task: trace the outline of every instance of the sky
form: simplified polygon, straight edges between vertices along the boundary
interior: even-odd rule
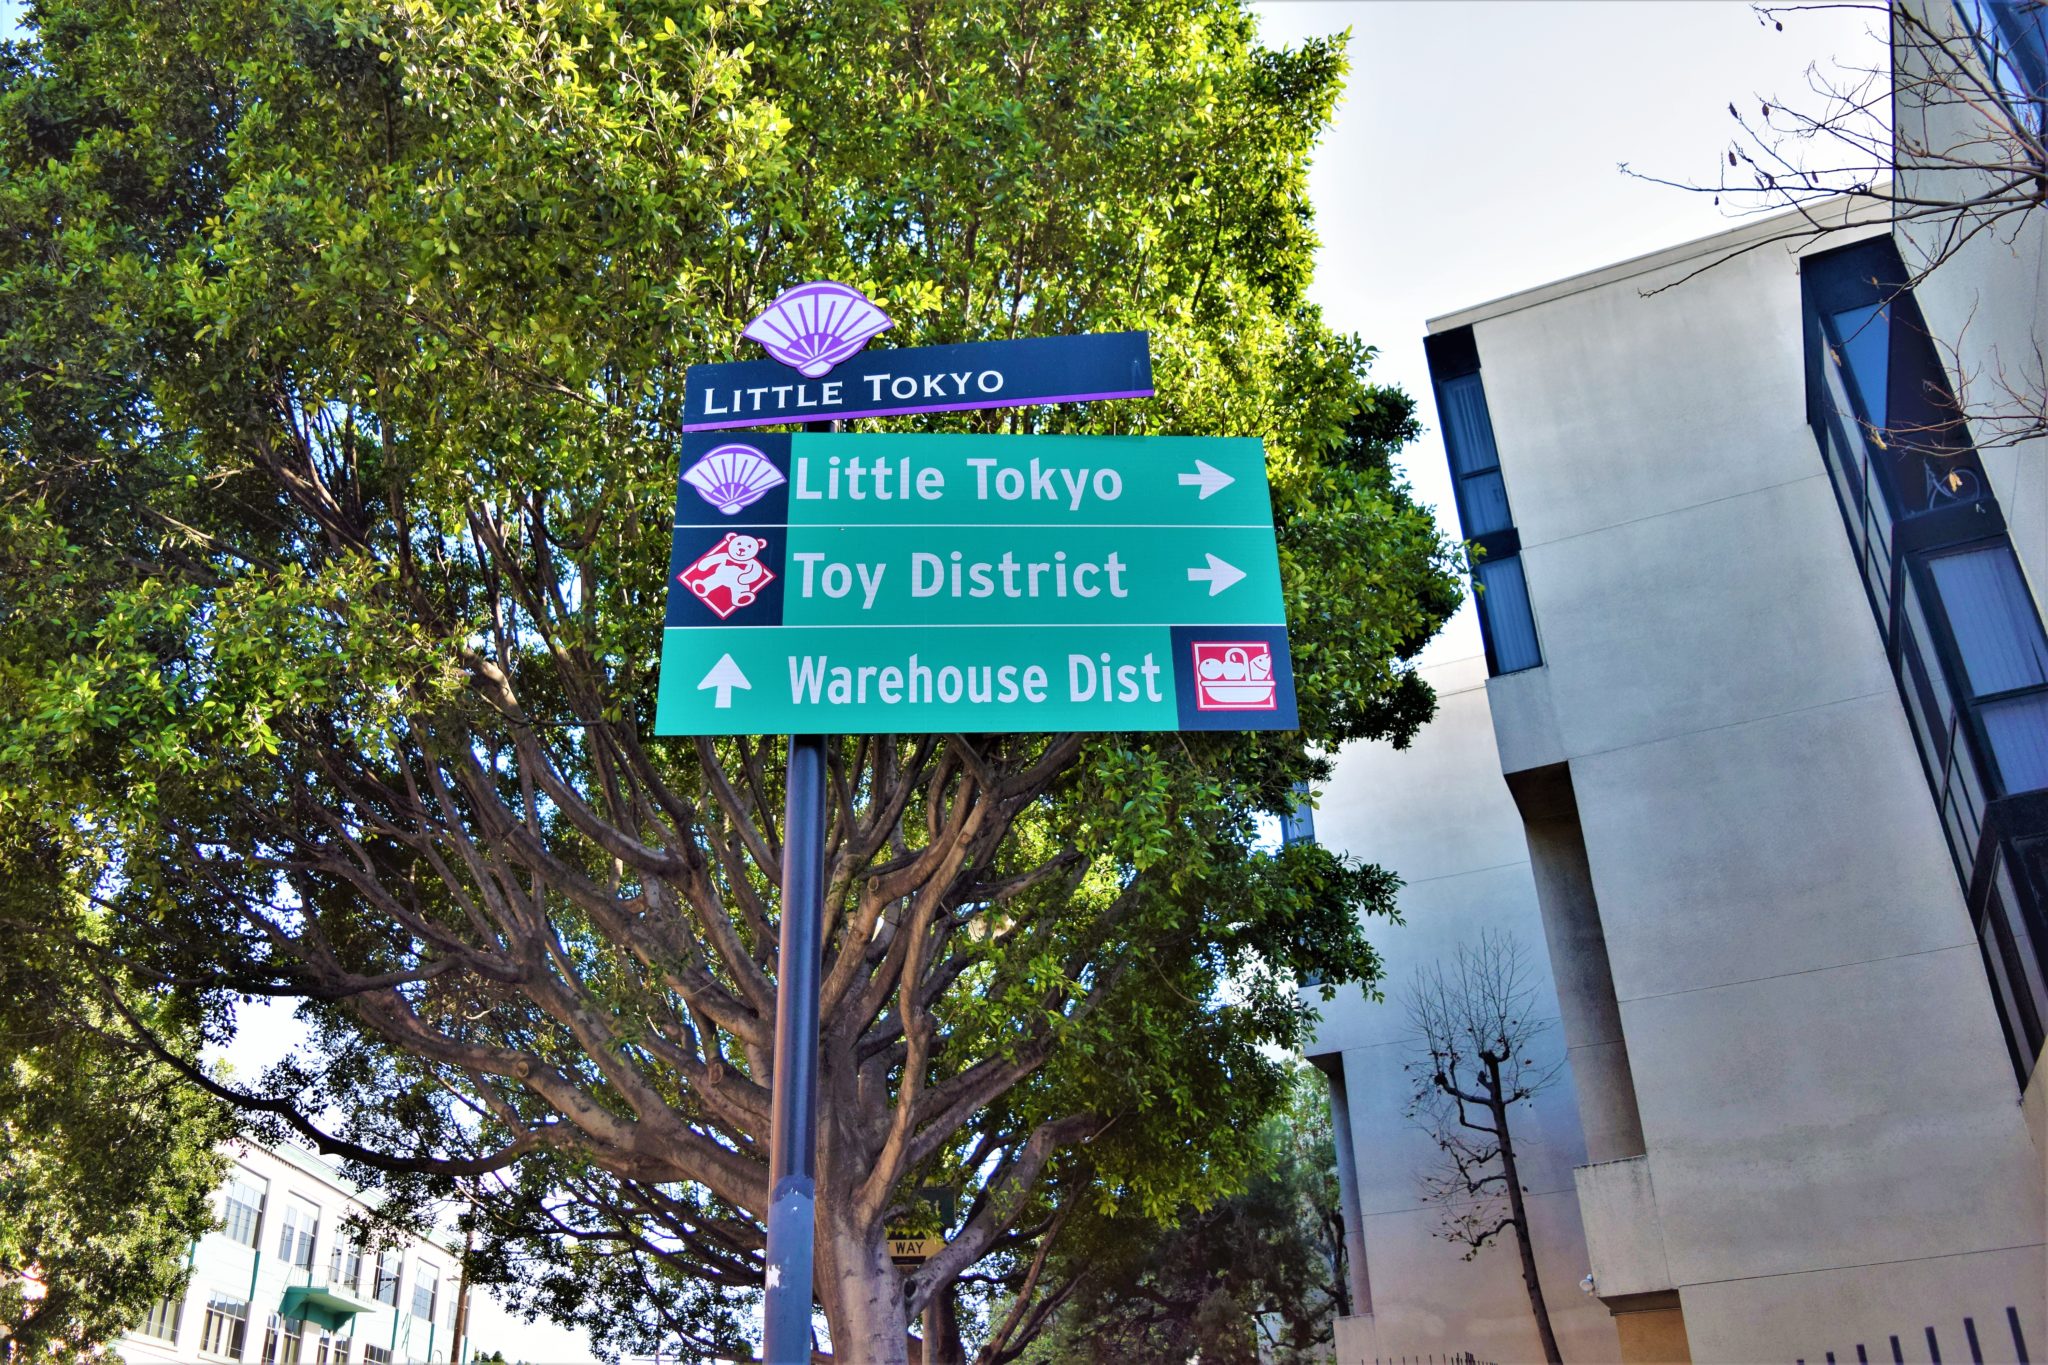
[[[1312,295],[1334,327],[1359,334],[1380,350],[1373,377],[1416,395],[1428,432],[1405,453],[1412,486],[1454,537],[1457,524],[1420,341],[1429,318],[1732,227],[1709,198],[1624,177],[1616,164],[1675,179],[1711,179],[1729,138],[1728,103],[1803,91],[1812,63],[1882,64],[1865,10],[1819,10],[1787,15],[1780,33],[1736,0],[1471,3],[1449,0],[1372,3],[1286,0],[1254,5],[1267,46],[1293,45],[1308,37],[1350,30],[1351,74],[1342,103],[1315,159],[1309,183],[1322,245]],[[1424,663],[1480,654],[1479,633],[1469,604],[1423,655]]]

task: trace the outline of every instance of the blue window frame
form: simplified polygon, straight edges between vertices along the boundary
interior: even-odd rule
[[[2048,0],[1956,0],[1955,8],[1997,94],[2019,114],[2030,118],[2036,132],[2048,124]]]
[[[1832,482],[1974,925],[2017,1075],[2024,1086],[2040,1058],[2048,1019],[2048,639],[2028,586],[1891,237],[1881,237],[1809,258],[1803,265],[1808,415]]]
[[[1474,549],[1471,570],[1480,625],[1490,674],[1499,675],[1536,667],[1543,663],[1521,557],[1519,536],[1513,523],[1471,328],[1463,328],[1425,338],[1462,533]]]

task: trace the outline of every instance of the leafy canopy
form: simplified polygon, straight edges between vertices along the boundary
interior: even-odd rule
[[[1387,875],[1314,848],[1264,849],[1257,827],[1347,739],[1409,736],[1433,704],[1407,663],[1457,601],[1447,548],[1387,463],[1414,423],[1407,399],[1367,383],[1368,347],[1331,331],[1305,297],[1314,245],[1304,171],[1344,69],[1335,43],[1269,52],[1234,3],[676,4],[597,0],[41,0],[0,60],[0,474],[0,809],[64,829],[86,820],[120,867],[92,953],[141,979],[199,991],[219,1033],[238,994],[301,997],[318,1043],[239,1099],[420,1196],[475,1195],[482,1268],[626,1346],[729,1351],[760,1273],[783,802],[773,743],[649,740],[684,366],[736,356],[744,322],[787,284],[825,276],[860,285],[899,318],[894,344],[1131,328],[1152,332],[1158,399],[930,418],[930,430],[1251,434],[1267,439],[1304,726],[1298,736],[880,736],[832,746],[818,1291],[835,1339],[862,1360],[900,1359],[907,1319],[977,1262],[1040,1236],[1052,1175],[1086,1144],[1086,1197],[1160,1214],[1246,1170],[1283,1079],[1262,1049],[1300,1037],[1295,979],[1372,980],[1378,967],[1358,917],[1392,905]],[[883,1233],[933,1183],[959,1190],[948,1251],[904,1278],[886,1262]]]
[[[184,1290],[187,1249],[213,1222],[211,1195],[226,1167],[216,1145],[232,1131],[224,1108],[192,1089],[140,1047],[121,1011],[128,1010],[171,1037],[190,1038],[192,1018],[182,1003],[124,981],[96,981],[106,965],[69,945],[97,941],[104,929],[78,888],[95,868],[74,842],[0,816],[0,931],[9,946],[0,957],[0,1338],[22,1365],[98,1358],[102,1346],[137,1324],[155,1301]],[[116,1004],[106,1004],[101,987],[114,991]]]

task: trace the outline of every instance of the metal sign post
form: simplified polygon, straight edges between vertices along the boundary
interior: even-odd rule
[[[823,878],[826,808],[825,738],[818,735],[790,736],[783,850],[780,941],[770,1147],[770,1202],[767,1231],[763,1356],[768,1365],[807,1365],[811,1357],[816,1171],[817,1098]]]

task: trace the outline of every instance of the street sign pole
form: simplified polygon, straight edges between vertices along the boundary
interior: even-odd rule
[[[764,1365],[810,1365],[814,1287],[818,1070],[825,844],[827,812],[825,736],[791,734],[787,748],[777,1012],[771,1104],[770,1205],[767,1229],[763,1351]],[[838,430],[837,421],[810,425],[807,429]]]
[[[763,1358],[767,1365],[807,1365],[811,1358],[816,1177],[816,1109],[826,807],[825,738],[816,734],[789,737],[783,855],[777,1022],[775,1038],[770,1151],[770,1205],[767,1228]]]

